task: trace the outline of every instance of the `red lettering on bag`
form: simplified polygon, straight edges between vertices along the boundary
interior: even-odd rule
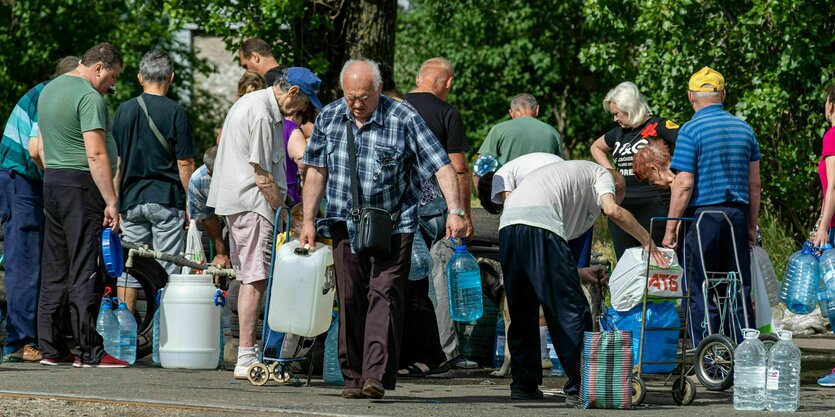
[[[678,275],[662,274],[655,274],[651,276],[649,282],[649,286],[655,287],[658,291],[664,291],[677,292],[679,288]]]

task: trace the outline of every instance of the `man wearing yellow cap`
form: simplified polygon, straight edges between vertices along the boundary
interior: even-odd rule
[[[703,324],[706,315],[702,287],[706,271],[726,272],[739,270],[742,276],[744,299],[737,299],[736,323],[726,323],[725,334],[733,335],[741,342],[740,327],[751,327],[745,322],[742,308],[746,308],[747,316],[753,320],[750,298],[750,248],[756,241],[756,228],[760,199],[760,149],[753,131],[747,123],[723,109],[723,102],[726,95],[724,78],[720,73],[708,67],[704,67],[690,77],[688,98],[695,112],[693,118],[681,127],[670,167],[676,174],[672,187],[669,217],[696,217],[705,211],[722,212],[731,220],[735,241],[731,239],[731,228],[721,214],[706,214],[699,226],[703,258],[699,253],[700,247],[695,225],[689,225],[684,246],[685,278],[691,292],[690,305],[691,316],[690,333],[695,347],[707,334]],[[670,248],[678,247],[678,222],[668,221],[663,245]],[[718,309],[716,305],[707,305],[712,333],[719,333]]]

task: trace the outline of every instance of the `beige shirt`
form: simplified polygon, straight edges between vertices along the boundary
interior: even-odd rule
[[[247,94],[238,100],[229,111],[224,122],[207,202],[207,205],[215,208],[215,213],[219,215],[230,215],[245,212],[255,212],[267,219],[271,224],[274,220],[275,212],[257,187],[255,179],[255,167],[259,166],[272,174],[278,187],[281,201],[285,200],[287,189],[285,170],[285,152],[283,138],[283,119],[272,88],[268,88]]]
[[[578,237],[589,229],[601,212],[603,194],[616,194],[613,178],[606,169],[592,162],[586,161],[566,161],[547,165],[530,173],[506,199],[500,219],[500,229],[511,225],[520,224],[542,228],[555,233],[567,241]]]

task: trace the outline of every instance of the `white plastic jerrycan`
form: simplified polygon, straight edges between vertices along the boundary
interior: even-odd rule
[[[314,249],[310,250],[300,247],[299,239],[293,239],[283,244],[277,252],[274,265],[272,285],[270,291],[270,305],[268,317],[268,324],[273,331],[289,333],[305,337],[314,337],[327,331],[330,325],[335,291],[335,272],[331,247],[317,242]]]
[[[161,298],[160,309],[160,359],[162,368],[213,369],[217,367],[220,346],[219,337],[221,306],[216,298],[217,290],[213,284],[211,275],[176,275],[171,275]]]

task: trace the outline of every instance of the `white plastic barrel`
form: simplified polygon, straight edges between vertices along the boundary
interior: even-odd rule
[[[218,364],[219,348],[219,336],[221,307],[215,305],[214,298],[217,291],[209,275],[176,275],[171,275],[162,295],[160,307],[160,360],[162,368],[209,369],[215,369]]]
[[[272,330],[307,337],[313,337],[326,332],[330,326],[335,290],[335,276],[332,249],[328,246],[318,242],[314,249],[302,254],[298,239],[294,239],[282,245],[277,252],[274,266],[272,286],[270,290],[270,304],[268,323]]]

